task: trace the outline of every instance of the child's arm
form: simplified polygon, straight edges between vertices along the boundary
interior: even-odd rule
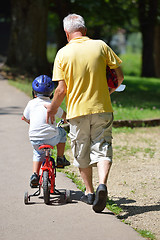
[[[29,124],[30,124],[30,120],[26,119],[23,114],[22,119],[23,120]]]

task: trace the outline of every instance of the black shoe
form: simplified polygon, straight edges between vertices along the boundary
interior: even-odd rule
[[[90,205],[92,205],[95,199],[95,193],[91,194],[90,192],[89,194],[85,195],[82,196],[80,200]]]
[[[64,168],[65,166],[69,166],[70,164],[70,163],[65,157],[65,156],[61,157],[57,157],[57,168]]]
[[[38,187],[39,183],[39,178],[37,174],[35,173],[33,173],[30,179],[30,186],[31,188],[35,188]]]
[[[106,206],[108,191],[107,193],[107,188],[105,184],[100,184],[97,189],[96,192],[95,201],[93,203],[93,210],[98,213],[102,212],[105,208]]]

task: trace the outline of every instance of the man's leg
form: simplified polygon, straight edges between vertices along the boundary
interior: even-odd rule
[[[93,167],[89,166],[90,160],[90,120],[88,115],[86,116],[82,116],[75,119],[71,119],[70,122],[70,133],[72,150],[74,158],[74,165],[78,167],[79,167],[80,174],[86,188],[85,194],[81,197],[81,201],[82,201],[88,204],[93,204],[93,202],[95,198],[94,190],[92,180],[92,168]]]
[[[99,185],[96,191],[95,201],[93,203],[93,209],[95,212],[99,212],[103,211],[106,205],[106,203],[108,195],[107,188],[106,186],[109,173],[111,166],[111,162],[110,162],[107,160],[102,160],[97,163],[99,179]]]
[[[105,185],[107,184],[108,176],[110,171],[111,165],[112,163],[106,160],[102,161],[99,161],[97,164],[99,179],[99,184],[105,184]]]
[[[86,189],[86,194],[91,193],[95,192],[94,191],[92,181],[92,167],[87,167],[89,168],[79,168],[80,173],[85,185]]]

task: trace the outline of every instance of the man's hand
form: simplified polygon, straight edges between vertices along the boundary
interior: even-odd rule
[[[124,79],[123,73],[121,67],[117,67],[119,68],[114,69],[116,73],[118,80],[118,84],[117,88],[121,85]]]
[[[118,81],[118,85],[117,88],[110,88],[109,91],[110,95],[114,92],[115,92],[116,89],[120,86],[124,79],[123,73],[120,67],[119,67],[115,69],[114,69],[116,73]]]
[[[109,88],[109,91],[110,95],[117,89],[115,88]]]
[[[55,115],[57,111],[53,110],[52,109],[51,104],[44,104],[44,106],[47,110],[46,123],[50,123],[53,124],[55,120]]]

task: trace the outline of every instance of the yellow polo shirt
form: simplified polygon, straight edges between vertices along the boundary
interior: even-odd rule
[[[67,111],[67,118],[69,119],[84,115],[105,112],[113,112],[107,83],[106,74],[106,64],[112,69],[118,68],[121,62],[122,62],[119,57],[115,54],[107,44],[101,40],[93,40],[87,37],[83,36],[84,37],[76,38],[72,39],[67,45],[59,50],[56,56],[54,64],[53,73],[53,81],[65,80],[67,87],[66,101]]]

